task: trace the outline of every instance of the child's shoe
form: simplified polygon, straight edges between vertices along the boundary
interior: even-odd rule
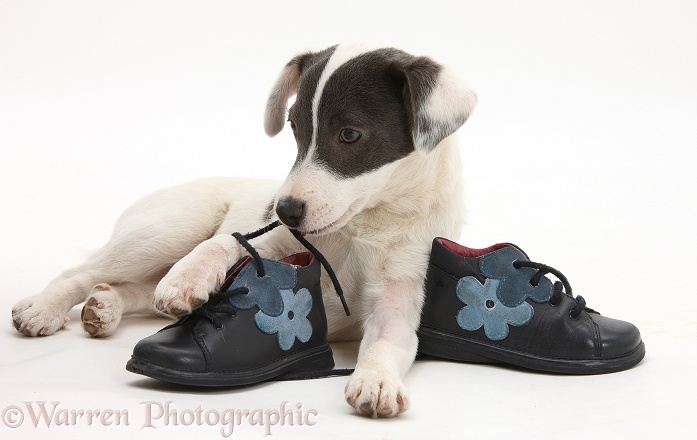
[[[560,272],[548,266],[530,261],[524,252],[512,244],[498,244],[485,249],[471,249],[442,238],[436,238],[433,243],[425,287],[426,295],[419,331],[419,353],[460,361],[511,364],[526,368],[551,372],[575,374],[595,374],[615,372],[631,368],[642,360],[645,350],[639,330],[630,323],[605,317],[587,307],[582,296],[573,297],[569,283]],[[549,273],[561,280],[554,283],[544,276]]]
[[[173,383],[203,386],[233,386],[254,383],[271,379],[293,379],[334,375],[332,350],[327,342],[327,325],[320,284],[320,263],[313,253],[307,252],[294,255],[278,261],[261,258],[240,234],[234,234],[253,256],[241,259],[230,271],[220,293],[212,295],[207,303],[151,336],[138,342],[126,367],[129,371]]]

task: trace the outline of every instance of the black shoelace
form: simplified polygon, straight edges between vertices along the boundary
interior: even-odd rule
[[[317,258],[328,274],[334,286],[335,290],[341,301],[346,316],[350,316],[350,312],[344,296],[343,291],[337,278],[335,273],[324,256],[310,243],[304,238],[300,232],[294,229],[289,229],[293,236],[309,251]],[[282,224],[277,220],[272,223],[254,232],[243,235],[237,232],[232,234],[255,260],[257,268],[257,275],[262,278],[265,274],[262,258],[254,248],[248,241],[274,229]]]
[[[553,274],[559,281],[554,282],[554,291],[552,296],[548,302],[553,306],[558,305],[564,294],[575,300],[576,304],[569,314],[572,319],[576,319],[580,316],[581,312],[585,310],[590,313],[599,313],[592,309],[586,306],[586,301],[581,295],[573,297],[571,285],[566,277],[558,270],[544,264],[534,262],[525,260],[515,260],[512,265],[517,269],[526,267],[538,269],[529,282],[533,286],[537,286],[542,277],[549,273]]]
[[[185,315],[172,325],[177,325],[192,316],[199,316],[209,320],[219,330],[223,328],[223,322],[218,315],[225,314],[229,316],[233,316],[237,315],[238,311],[230,302],[228,299],[233,296],[248,293],[248,288],[244,287],[240,287],[224,292],[212,294],[208,302],[202,306],[192,311],[189,315]]]
[[[201,316],[211,321],[218,329],[222,328],[222,322],[215,314],[224,313],[231,316],[237,315],[237,310],[227,299],[234,296],[250,292],[246,286],[211,294],[208,302],[203,306],[192,311],[190,315],[186,315],[172,325],[178,324],[191,315]],[[279,220],[263,227],[256,231],[242,235],[238,231],[232,234],[255,261],[257,273],[257,277],[264,277],[266,272],[263,259],[253,246],[247,241],[266,233],[281,225]],[[320,264],[324,267],[332,282],[336,292],[340,299],[346,315],[350,317],[350,312],[341,287],[335,273],[324,256],[296,230],[290,228],[290,231],[299,242],[319,260]]]

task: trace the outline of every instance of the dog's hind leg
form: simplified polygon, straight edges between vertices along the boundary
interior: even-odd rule
[[[76,305],[90,298],[89,307],[103,308],[98,314],[94,309],[85,309],[83,317],[88,316],[87,322],[96,319],[100,324],[85,325],[85,329],[94,336],[107,336],[114,331],[120,320],[120,315],[123,311],[130,312],[149,311],[148,305],[153,303],[153,293],[155,284],[177,259],[184,255],[197,244],[193,241],[177,249],[172,249],[176,246],[165,246],[160,238],[145,238],[147,230],[113,239],[83,264],[65,272],[49,283],[42,292],[17,303],[13,308],[12,313],[13,324],[18,331],[28,336],[48,336],[65,327],[69,321],[67,314]],[[112,287],[116,288],[116,293],[112,292]]]
[[[67,315],[71,308],[85,300],[90,290],[98,281],[97,275],[94,271],[92,263],[88,262],[80,266],[66,271],[48,284],[42,292],[27,298],[17,303],[12,310],[12,318],[15,328],[20,332],[28,336],[45,336],[50,335],[65,327],[70,320]]]
[[[69,321],[68,312],[76,305],[88,300],[88,307],[83,312],[83,321],[94,321],[90,326],[85,323],[85,328],[92,336],[107,336],[112,333],[118,325],[122,313],[154,312],[153,294],[156,283],[176,260],[172,255],[168,255],[161,249],[153,251],[155,244],[144,239],[141,246],[134,246],[131,240],[112,240],[82,265],[66,271],[48,284],[42,292],[20,301],[12,308],[12,317],[15,328],[21,333],[28,336],[48,336],[65,327]],[[196,243],[192,243],[187,247],[181,249],[178,258],[186,254]],[[147,254],[155,252],[157,259]]]
[[[150,282],[136,283],[126,282],[125,283],[111,284],[102,283],[95,285],[92,289],[82,310],[81,317],[84,330],[92,337],[107,337],[114,333],[123,315],[135,313],[145,313],[160,316],[167,316],[155,308],[153,299],[156,282]]]
[[[124,309],[128,312],[130,307],[134,307],[134,311],[148,308],[140,305],[152,301],[154,286],[139,288],[134,286],[146,286],[150,283],[156,283],[167,270],[180,258],[185,255],[204,237],[200,236],[187,240],[170,239],[157,234],[158,228],[146,228],[127,231],[117,228],[111,240],[83,264],[65,272],[50,282],[42,292],[17,303],[13,308],[12,313],[13,324],[20,333],[29,336],[48,336],[65,327],[69,321],[67,314],[74,306],[83,302],[91,295],[95,295],[105,285],[118,286],[118,292],[123,291],[129,299],[107,309],[114,314],[108,318],[104,315],[104,330],[94,331],[101,336],[113,333],[121,318],[115,315]],[[102,306],[116,304],[116,299],[108,300],[103,298],[108,294],[99,294],[92,306],[98,307],[102,298]],[[85,326],[90,334],[91,327]]]
[[[198,245],[218,233],[251,230],[263,223],[269,200],[273,200],[276,183],[251,181],[247,179],[215,179],[211,178],[163,189],[143,198],[131,205],[117,221],[111,239],[84,264],[64,273],[48,284],[44,291],[17,303],[12,312],[13,324],[18,331],[29,336],[51,335],[68,323],[67,314],[74,306],[86,300],[92,292],[94,299],[85,311],[88,321],[94,320],[93,312],[105,329],[95,331],[94,336],[105,336],[114,330],[120,319],[115,317],[119,310],[129,312],[147,310],[153,299],[153,289],[144,286],[157,282],[181,259],[188,254]],[[118,299],[105,299],[108,294],[98,294],[92,288],[105,283],[117,291],[120,299],[129,298],[114,307],[104,307],[115,312],[111,318],[97,316],[100,303],[114,305]],[[239,214],[239,222],[225,221],[233,205]],[[90,334],[94,328],[84,325]],[[135,310],[130,310],[131,305],[138,305]],[[230,229],[220,231],[222,225]]]

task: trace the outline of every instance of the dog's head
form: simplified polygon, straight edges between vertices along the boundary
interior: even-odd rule
[[[427,155],[445,138],[455,132],[465,121],[476,104],[475,94],[449,70],[429,58],[413,56],[397,49],[363,44],[336,45],[322,51],[298,55],[286,65],[271,92],[265,112],[265,131],[271,137],[281,131],[286,122],[286,108],[289,98],[297,94],[295,102],[287,113],[287,117],[296,139],[298,152],[296,161],[276,197],[276,213],[284,224],[308,233],[328,233],[343,227],[354,215],[366,208],[389,179],[399,161],[412,153]]]

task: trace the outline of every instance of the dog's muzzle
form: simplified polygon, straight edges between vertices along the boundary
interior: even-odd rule
[[[305,217],[305,202],[290,196],[287,196],[280,199],[279,200],[276,207],[276,213],[281,221],[283,223],[287,226],[293,228],[297,228],[302,222]]]

